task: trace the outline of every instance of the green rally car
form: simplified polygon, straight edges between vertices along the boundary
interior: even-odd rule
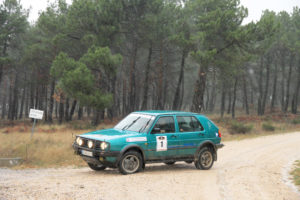
[[[221,133],[217,126],[205,116],[196,113],[172,111],[138,111],[130,114],[121,121],[112,129],[100,130],[83,134],[76,136],[73,146],[75,153],[81,156],[93,170],[103,170],[107,167],[116,168],[123,174],[131,174],[140,171],[145,168],[146,163],[162,162],[169,165],[173,164],[177,161],[184,161],[188,163],[194,162],[196,169],[210,169],[217,158],[217,150],[224,146],[221,142]]]

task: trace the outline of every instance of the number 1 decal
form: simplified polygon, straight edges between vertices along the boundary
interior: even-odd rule
[[[156,143],[157,141],[156,150],[159,151],[167,151],[167,136],[156,136]]]

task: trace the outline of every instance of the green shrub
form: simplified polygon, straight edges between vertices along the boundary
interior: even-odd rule
[[[300,117],[296,118],[292,120],[292,124],[300,124]]]
[[[232,121],[230,128],[230,132],[233,134],[237,133],[241,133],[244,134],[249,132],[253,129],[253,125],[249,125],[242,123],[234,121],[233,123]]]
[[[262,125],[262,129],[266,131],[274,131],[275,129],[275,128],[271,123],[267,122],[268,123],[263,123]]]

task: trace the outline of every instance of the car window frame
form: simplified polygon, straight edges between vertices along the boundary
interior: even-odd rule
[[[205,129],[201,122],[200,121],[196,116],[192,115],[177,115],[176,117],[176,121],[178,129],[178,133],[193,133],[205,131]],[[178,121],[178,117],[190,117],[192,119],[194,118],[200,125],[202,129],[201,130],[193,131],[195,130],[191,131],[185,131],[181,132],[180,129],[180,127]]]
[[[152,126],[149,130],[149,134],[169,134],[176,133],[177,131],[177,124],[176,117],[173,115],[159,115],[161,116],[157,116],[155,120],[153,122]],[[156,124],[160,118],[164,118],[162,117],[171,117],[173,119],[174,125],[174,132],[168,132],[162,133],[160,132],[156,133],[152,133],[153,130]]]

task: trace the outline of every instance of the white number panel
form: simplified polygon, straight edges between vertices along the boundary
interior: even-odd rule
[[[156,143],[157,141],[156,150],[159,151],[167,151],[167,136],[156,136]]]

